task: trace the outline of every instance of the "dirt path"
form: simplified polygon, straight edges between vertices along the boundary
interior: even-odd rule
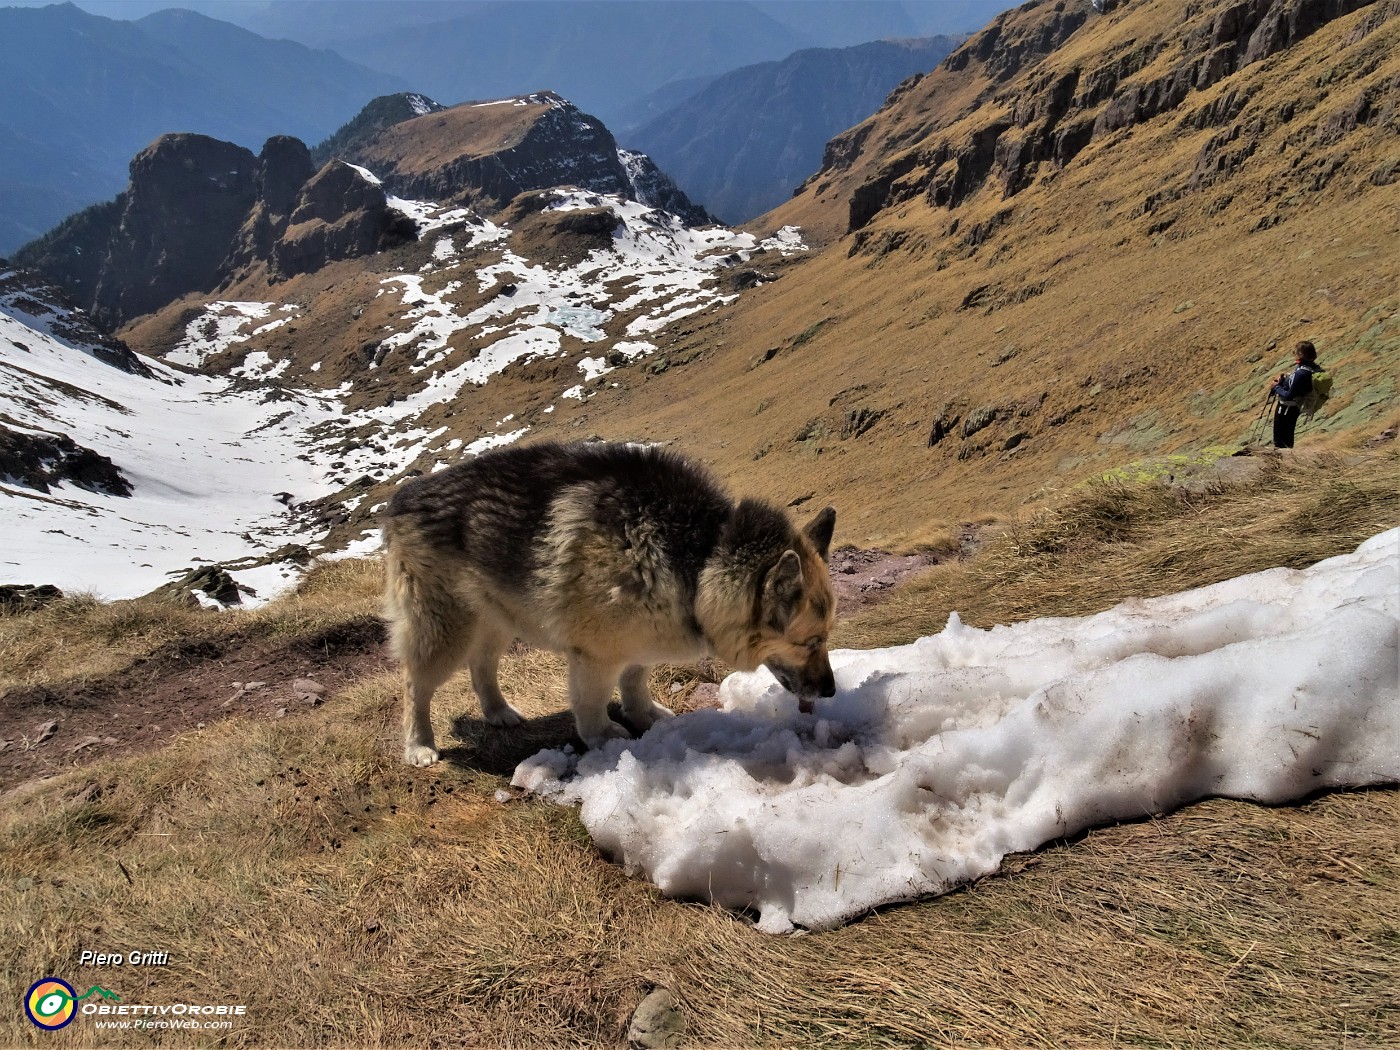
[[[940,559],[928,554],[896,555],[876,550],[862,550],[854,548],[843,548],[832,552],[830,560],[831,579],[838,601],[838,617],[844,617],[860,609],[877,604],[885,598],[891,590],[910,577],[936,563]]]
[[[95,680],[15,688],[0,695],[0,793],[25,782],[89,764],[98,759],[155,749],[180,733],[232,716],[272,719],[304,713],[361,678],[390,669],[394,663],[386,648],[383,623],[367,616],[314,635],[273,640],[236,634],[220,641],[202,640],[166,645],[119,672]],[[936,561],[931,557],[844,548],[831,554],[832,579],[842,617],[880,601],[904,580]]]
[[[384,627],[378,619],[366,617],[341,624],[329,630],[288,640],[235,636],[217,641],[204,640],[166,645],[115,674],[94,680],[16,688],[0,695],[0,792],[35,777],[45,777],[107,757],[154,749],[179,733],[234,715],[273,719],[310,709],[348,684],[393,665],[384,645]]]

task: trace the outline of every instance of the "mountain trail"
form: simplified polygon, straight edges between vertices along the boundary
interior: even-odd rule
[[[291,717],[311,709],[361,678],[387,670],[393,665],[384,644],[384,626],[376,617],[359,617],[318,632],[293,638],[269,638],[236,632],[225,638],[206,638],[165,645],[121,670],[96,679],[14,687],[0,695],[0,792],[37,778],[46,778],[100,759],[148,751],[162,746],[178,735],[233,715],[265,719]]]

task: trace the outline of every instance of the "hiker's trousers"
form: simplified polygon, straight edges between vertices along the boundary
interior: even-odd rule
[[[1295,434],[1297,422],[1301,411],[1301,406],[1279,403],[1274,416],[1273,427],[1273,443],[1276,448],[1290,448],[1294,447]]]

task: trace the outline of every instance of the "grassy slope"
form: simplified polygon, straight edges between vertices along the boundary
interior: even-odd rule
[[[845,200],[881,162],[944,140],[955,145],[1009,112],[1034,85],[1077,65],[1088,75],[1140,41],[1167,34],[1161,57],[1119,88],[1158,77],[1181,53],[1175,38],[1215,17],[1226,5],[1152,0],[1089,21],[1060,51],[1001,86],[941,67],[871,122],[864,150],[849,169],[825,173],[765,223],[797,222],[832,241],[827,249],[662,348],[677,358],[698,351],[704,363],[628,380],[628,389],[599,396],[582,411],[584,433],[679,441],[752,490],[839,506],[838,539],[908,544],[983,512],[1011,513],[1067,484],[1135,459],[1240,446],[1254,429],[1268,378],[1290,364],[1295,341],[1311,337],[1339,379],[1335,402],[1302,441],[1310,445],[1369,437],[1398,420],[1394,376],[1400,367],[1400,256],[1386,248],[1400,240],[1400,182],[1395,181],[1395,89],[1400,72],[1400,18],[1360,35],[1382,4],[1338,19],[1284,52],[1242,69],[1162,115],[1094,141],[1062,170],[1045,163],[1025,190],[1006,198],[995,176],[952,211],[917,197],[877,214],[862,245],[844,231]],[[1212,138],[1259,120],[1258,147],[1232,171],[1192,189],[1192,172]],[[1248,99],[1235,120],[1196,130],[1189,120],[1231,94]],[[1340,116],[1369,91],[1388,115],[1350,128]],[[842,436],[847,413],[863,409],[884,415],[860,437]],[[961,426],[977,409],[996,411],[993,424],[965,438]],[[953,434],[929,448],[932,425],[940,416],[958,420]],[[1053,10],[1048,3],[1016,14],[1029,21]],[[969,231],[1000,222],[979,244]],[[991,288],[977,305],[964,305],[971,292]],[[1064,119],[1093,119],[1094,106]]]
[[[1183,57],[1179,40],[1223,13],[1225,1],[1141,0],[1089,19],[1059,50],[999,83],[975,60],[956,72],[940,67],[863,125],[864,146],[846,166],[818,174],[798,196],[759,225],[799,222],[822,250],[795,264],[759,258],[752,265],[779,278],[653,336],[658,352],[606,375],[586,404],[557,397],[580,378],[574,363],[601,348],[566,337],[563,356],[516,367],[426,414],[420,424],[472,442],[509,414],[531,439],[599,437],[672,442],[709,463],[737,491],[839,507],[838,542],[905,547],[937,543],[969,519],[1020,512],[1063,487],[1138,459],[1204,455],[1243,443],[1256,428],[1267,379],[1290,364],[1293,343],[1311,337],[1338,380],[1332,405],[1300,438],[1305,447],[1362,442],[1400,420],[1394,377],[1400,369],[1400,255],[1400,190],[1395,143],[1400,24],[1387,0],[1334,20],[1279,54],[1240,69],[1159,116],[1099,137],[1060,170],[1044,162],[1021,191],[1007,198],[996,173],[954,208],[934,207],[923,194],[880,211],[858,239],[844,232],[850,196],[882,163],[945,142],[956,147],[1073,67],[1084,82],[1157,38],[1165,43],[1156,59],[1118,87],[1151,82]],[[267,351],[292,360],[287,380],[330,388],[353,377],[362,403],[379,405],[422,384],[403,353],[368,374],[367,351],[410,309],[378,282],[399,268],[418,273],[432,246],[426,242],[301,277],[270,291],[264,283],[226,290],[229,298],[280,296],[306,305],[306,318],[266,337]],[[167,346],[183,326],[179,304],[124,333],[141,349]],[[1033,40],[1056,6],[1046,2],[1011,12],[1007,39]],[[1257,125],[1257,142],[1239,164],[1204,184],[1192,183],[1199,158],[1243,152]],[[463,314],[494,292],[442,270],[425,281],[433,292],[455,280]],[[457,334],[446,368],[479,352],[466,332]],[[1233,118],[1195,125],[1231,98],[1244,100]],[[1063,124],[1091,119],[1111,103],[1105,99],[1066,115]],[[535,260],[545,249],[520,233],[510,246]],[[952,433],[930,448],[929,437],[937,419],[952,421]],[[362,492],[364,513],[387,496],[382,487]],[[978,412],[994,420],[968,436],[963,429]],[[1371,98],[1366,119],[1348,122],[1362,96]]]
[[[1338,793],[1277,809],[1219,800],[1009,859],[1003,875],[944,898],[884,910],[840,931],[798,938],[767,938],[718,908],[665,900],[597,855],[572,811],[532,800],[496,801],[516,760],[568,734],[558,659],[528,651],[507,658],[505,689],[535,720],[514,736],[480,725],[465,681],[450,683],[439,706],[439,737],[457,736],[444,764],[413,772],[397,764],[397,683],[389,674],[364,681],[307,715],[278,722],[222,721],[154,754],[89,767],[10,795],[0,815],[0,941],[13,946],[0,963],[14,998],[44,973],[113,988],[128,1002],[195,1001],[246,1003],[250,1013],[225,1040],[230,1045],[616,1046],[631,1010],[653,983],[676,990],[695,1046],[1285,1046],[1390,1045],[1400,1039],[1400,792]],[[968,563],[937,567],[898,599],[843,626],[840,644],[891,644],[938,626],[953,607],[974,623],[1096,610],[1128,596],[1163,592],[1281,563],[1300,564],[1343,551],[1396,520],[1400,472],[1390,451],[1344,458],[1306,454],[1189,491],[1150,480],[1089,485],[1009,528]],[[106,667],[157,643],[164,628],[133,644],[141,612],[130,605],[120,626],[109,609],[74,603],[38,617],[3,621],[5,676],[55,679],[85,669],[57,664],[19,674],[36,635],[73,654],[109,637]],[[308,594],[252,615],[261,630],[296,632],[369,606],[374,568],[350,566],[315,581]],[[167,968],[78,969],[81,949],[170,951]],[[0,1044],[28,1042],[27,1021],[0,1018]],[[227,618],[188,617],[179,632],[228,631]],[[82,1020],[48,1042],[84,1046],[94,1035]],[[90,782],[103,788],[97,799],[72,800]],[[133,1034],[102,1045],[149,1045]]]

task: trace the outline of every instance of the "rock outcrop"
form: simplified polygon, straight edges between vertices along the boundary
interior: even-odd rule
[[[256,199],[257,158],[245,148],[203,136],[183,133],[162,136],[131,160],[129,188],[113,202],[86,210],[15,253],[17,263],[42,272],[61,283],[72,298],[102,324],[115,327],[124,320],[156,308],[190,291],[216,288],[232,241]]]
[[[302,188],[315,172],[308,149],[300,140],[287,136],[278,136],[267,140],[259,157],[255,179],[256,198],[235,236],[233,245],[219,275],[242,272],[262,261],[270,259],[296,205]]]
[[[109,458],[77,443],[65,435],[16,430],[0,422],[0,481],[48,494],[52,486],[66,481],[86,490],[123,497],[133,494],[131,484]]]
[[[316,173],[306,145],[290,136],[273,136],[258,156],[242,147],[200,135],[181,133],[163,136],[132,159],[128,189],[113,202],[83,211],[16,254],[16,262],[51,276],[101,324],[113,328],[193,292],[210,292],[262,265],[271,280],[316,269],[330,261],[362,255],[414,236],[412,223],[389,207],[381,189],[338,161]]]
[[[316,271],[333,260],[359,257],[415,238],[417,228],[409,217],[390,208],[382,188],[353,167],[338,161],[331,161],[302,187],[296,205],[272,250],[273,270],[278,277]]]
[[[34,612],[64,597],[63,591],[55,585],[49,584],[34,585],[30,584],[0,584],[0,616],[15,616]]]

